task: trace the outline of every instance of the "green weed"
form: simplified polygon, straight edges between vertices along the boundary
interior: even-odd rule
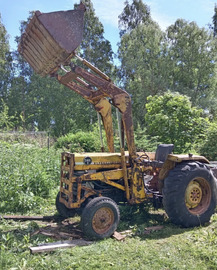
[[[0,206],[0,212],[3,213],[16,211],[17,212],[24,212],[32,210],[36,211],[36,209],[43,205],[50,196],[52,190],[56,189],[59,183],[60,165],[60,153],[52,149],[49,151],[46,149],[41,149],[37,147],[31,146],[26,147],[18,145],[2,143],[0,142],[0,199],[1,197]]]

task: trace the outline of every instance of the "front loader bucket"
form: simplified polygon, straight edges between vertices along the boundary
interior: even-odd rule
[[[80,4],[79,8],[75,10],[53,12],[49,13],[41,13],[40,11],[36,11],[34,15],[21,38],[21,41],[18,49],[20,53],[33,69],[37,73],[43,76],[54,73],[58,69],[60,65],[66,63],[72,56],[75,50],[81,43],[83,35],[83,23],[85,8],[83,4]]]

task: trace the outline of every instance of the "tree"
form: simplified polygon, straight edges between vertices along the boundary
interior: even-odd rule
[[[145,105],[147,96],[165,92],[166,87],[165,82],[165,73],[167,70],[165,67],[166,62],[164,60],[164,37],[163,33],[157,24],[151,19],[148,7],[141,2],[143,1],[133,1],[131,7],[126,1],[126,6],[122,14],[121,13],[119,24],[125,26],[125,31],[121,30],[120,32],[121,36],[121,41],[119,45],[118,54],[121,64],[119,75],[125,88],[132,96],[134,119],[135,126],[140,125],[143,129],[144,123]],[[133,17],[134,15],[139,17]]]
[[[34,120],[32,120],[33,108],[33,102],[31,98],[31,76],[33,75],[33,71],[27,62],[25,62],[21,55],[16,50],[11,53],[13,60],[13,72],[11,81],[8,93],[8,97],[7,104],[9,108],[9,112],[11,116],[17,116],[14,119],[14,127],[15,129],[30,130],[34,125]],[[27,21],[22,21],[20,25],[20,34],[23,34],[28,23],[33,15],[33,12],[30,12],[30,15]],[[15,38],[16,43],[19,44],[20,40],[20,36]]]
[[[0,95],[1,99],[6,101],[8,93],[8,88],[10,84],[11,76],[11,71],[12,65],[11,67],[12,60],[9,48],[9,44],[7,32],[1,20],[1,13],[0,16]]]
[[[145,116],[145,120],[148,136],[158,136],[160,142],[165,143],[171,143],[175,145],[175,153],[183,153],[192,150],[192,145],[203,139],[206,133],[206,130],[209,125],[208,119],[204,118],[202,109],[200,109],[193,107],[188,97],[175,93],[168,92],[161,96],[149,96],[147,100],[149,101],[146,105],[147,112]]]
[[[9,109],[5,102],[2,99],[2,107],[0,113],[0,129],[6,130],[10,130],[13,126],[13,125],[12,121],[14,117],[12,116],[8,116],[10,115],[8,113]]]
[[[217,32],[217,5],[215,4],[214,10],[214,14],[212,18],[213,23],[213,27],[210,28],[213,29],[213,35],[216,36]]]
[[[80,46],[80,52],[82,57],[96,66],[110,77],[113,67],[112,63],[113,61],[113,53],[110,42],[104,38],[104,28],[98,17],[96,16],[94,8],[91,0],[84,0],[82,1],[86,8],[84,19],[84,29],[83,40]],[[76,7],[78,5],[75,5],[75,9]]]
[[[60,84],[53,78],[42,78],[38,75],[34,74],[31,79],[31,98],[33,102],[33,108],[34,112],[32,116],[39,130],[49,130],[51,134],[57,137],[64,135],[70,132],[75,132],[80,129],[85,130],[89,130],[89,118],[87,117],[89,108],[81,106],[80,97],[75,93],[66,87]]]
[[[132,4],[130,5],[128,0],[126,1],[125,2],[125,7],[123,11],[119,16],[119,21],[120,37],[134,29],[139,25],[142,24],[149,24],[152,20],[150,14],[150,8],[145,4],[144,4],[142,0],[133,0]]]
[[[182,94],[187,95],[191,97],[192,103],[205,109],[209,109],[209,99],[216,87],[216,63],[215,63],[217,51],[217,40],[214,39],[211,32],[203,28],[199,28],[196,23],[192,22],[188,23],[186,20],[178,19],[175,24],[170,26],[166,31],[168,46],[168,52],[167,59],[169,71],[168,82],[168,88],[172,91],[177,91]]]
[[[126,90],[132,95],[134,118],[134,123],[143,126],[144,124],[145,105],[147,96],[162,93],[167,89],[164,80],[164,73],[166,70],[164,67],[165,64],[162,53],[162,45],[163,35],[157,24],[153,24],[147,25],[140,25],[135,29],[130,32],[130,34],[126,34],[122,37],[121,44],[119,48],[119,56],[122,62],[122,79],[124,78],[125,82],[124,82]]]

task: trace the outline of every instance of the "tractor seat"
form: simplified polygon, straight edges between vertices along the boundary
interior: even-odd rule
[[[168,155],[171,154],[174,148],[174,145],[172,144],[159,144],[156,151],[155,156],[155,160],[158,161],[165,162],[167,158]]]

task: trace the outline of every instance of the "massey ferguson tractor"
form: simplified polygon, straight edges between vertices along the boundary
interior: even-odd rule
[[[71,217],[77,214],[81,214],[81,227],[86,237],[94,239],[103,239],[111,236],[117,228],[120,219],[119,204],[140,204],[149,200],[158,201],[162,200],[165,211],[172,222],[180,226],[187,227],[199,226],[209,221],[215,210],[217,190],[215,176],[217,170],[210,168],[209,162],[205,157],[190,154],[184,155],[173,154],[173,145],[162,144],[158,146],[155,153],[145,152],[137,152],[135,147],[131,100],[129,94],[115,85],[109,77],[83,58],[76,54],[76,50],[82,41],[85,7],[82,3],[74,10],[43,13],[36,11],[26,28],[19,45],[19,52],[30,65],[34,71],[42,76],[51,76],[56,78],[60,83],[74,91],[90,102],[101,117],[106,134],[107,144],[109,152],[91,153],[77,153],[63,152],[61,159],[61,170],[60,189],[56,199],[56,206],[58,213],[64,217]],[[115,154],[112,118],[112,106],[116,107],[121,117],[120,122],[120,152]],[[124,151],[124,138],[129,151]]]

